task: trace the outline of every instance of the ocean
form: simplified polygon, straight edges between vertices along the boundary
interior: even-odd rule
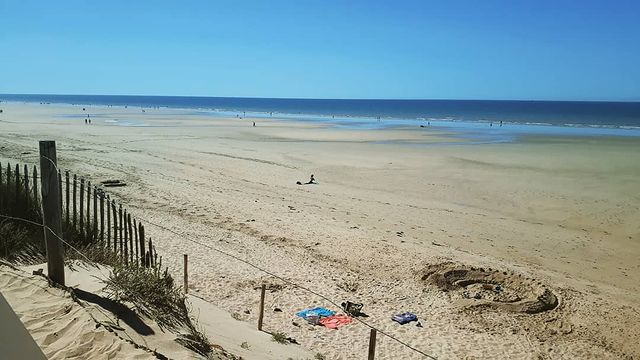
[[[156,96],[90,95],[40,95],[0,94],[0,101],[33,102],[146,107],[150,108],[161,107],[188,109],[214,115],[265,117],[327,122],[339,127],[352,128],[378,128],[396,126],[411,126],[424,125],[475,131],[484,128],[502,128],[501,124],[512,131],[604,135],[625,135],[640,136],[640,102],[587,102],[565,101],[498,101],[476,100],[374,100],[306,99]]]

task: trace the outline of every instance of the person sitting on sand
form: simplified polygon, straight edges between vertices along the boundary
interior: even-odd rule
[[[311,174],[310,179],[309,181],[303,184],[302,182],[298,181],[297,180],[296,184],[299,185],[316,184],[315,179],[313,174]]]

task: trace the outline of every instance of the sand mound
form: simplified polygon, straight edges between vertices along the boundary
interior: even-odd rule
[[[476,268],[449,262],[427,266],[421,273],[421,280],[430,285],[434,285],[444,291],[456,291],[461,292],[462,297],[473,301],[468,302],[467,306],[489,307],[507,311],[534,314],[554,309],[558,304],[558,299],[554,293],[536,280],[527,278],[511,273],[498,271],[490,269]]]

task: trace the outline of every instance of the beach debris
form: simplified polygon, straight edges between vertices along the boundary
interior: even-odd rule
[[[274,312],[282,312],[282,309],[276,307],[276,308],[273,309]]]
[[[120,187],[128,185],[120,180],[115,180],[109,179],[111,180],[107,180],[101,181],[101,184],[106,187]]]
[[[396,234],[398,237],[402,237],[404,236],[404,232],[403,231],[400,231],[396,232]]]
[[[413,321],[417,321],[418,319],[417,315],[414,314],[410,312],[404,312],[404,313],[393,315],[391,319],[396,322],[397,322],[402,325]]]

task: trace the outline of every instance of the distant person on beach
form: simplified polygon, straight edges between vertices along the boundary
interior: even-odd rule
[[[253,123],[253,127],[257,126],[256,125],[255,120]]]
[[[88,123],[91,124],[91,119],[88,119]]]
[[[88,119],[85,119],[85,124],[88,124]]]
[[[300,182],[302,181],[297,181],[296,184],[299,185],[318,184],[315,181],[314,175],[312,173],[308,182],[304,183]]]

